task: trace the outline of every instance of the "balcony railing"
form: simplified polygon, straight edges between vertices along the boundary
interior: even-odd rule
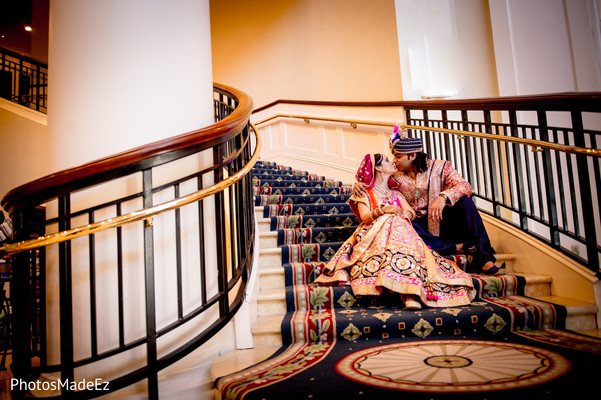
[[[253,103],[248,96],[232,88],[215,85],[215,125],[148,145],[48,176],[8,192],[2,203],[13,219],[13,241],[0,249],[0,253],[10,256],[12,271],[11,286],[13,321],[13,375],[20,382],[35,382],[42,374],[55,377],[60,383],[77,382],[90,373],[108,383],[111,392],[146,379],[149,398],[159,398],[158,375],[160,371],[192,352],[226,325],[241,306],[254,255],[254,219],[250,170],[258,158],[261,142],[252,138],[254,130],[249,121]],[[93,397],[107,393],[102,385],[91,390],[77,390],[67,384],[54,394],[59,398]],[[24,396],[28,386],[22,385],[12,392],[16,396]]]
[[[7,49],[0,47],[0,97],[38,111],[46,113],[47,109],[47,98],[48,70],[46,64]]]

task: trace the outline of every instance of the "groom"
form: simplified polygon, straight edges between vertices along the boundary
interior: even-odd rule
[[[400,134],[399,128],[395,126],[394,134],[390,141],[390,149],[394,157],[397,173],[391,177],[388,183],[389,187],[400,191],[418,215],[413,221],[414,228],[429,247],[443,255],[462,253],[473,255],[472,267],[491,276],[501,269],[495,265],[496,258],[485,228],[477,209],[471,198],[472,190],[471,186],[448,161],[428,159],[423,150],[422,140],[418,138],[410,138]],[[354,187],[359,194],[364,190],[362,184],[356,183]]]

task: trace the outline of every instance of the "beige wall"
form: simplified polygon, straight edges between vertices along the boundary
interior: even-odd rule
[[[256,108],[279,99],[351,101],[401,100],[402,96],[394,0],[276,0],[211,0],[211,25],[214,80],[243,90],[253,98]]]
[[[0,159],[0,200],[9,192],[16,187],[48,174],[48,154],[47,150],[48,144],[46,122],[46,116],[42,114],[0,98],[0,140],[2,151]]]
[[[404,122],[404,110],[400,107],[349,107],[279,104],[275,106],[253,114],[252,121],[256,125],[263,140],[261,151],[261,159],[291,166],[350,184],[355,181],[356,170],[366,153],[383,153],[389,155],[388,141],[393,129],[391,124]],[[325,122],[313,119],[308,123],[302,119],[282,118],[271,119],[275,115],[293,115],[349,121],[371,122],[375,125],[358,123],[355,127],[349,123]]]

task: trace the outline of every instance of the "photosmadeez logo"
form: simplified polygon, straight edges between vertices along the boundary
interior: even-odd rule
[[[13,378],[11,380],[11,391],[15,390],[24,391],[42,391],[46,392],[51,391],[59,391],[63,389],[74,391],[108,391],[109,382],[105,381],[100,378],[92,379],[93,380],[84,379],[80,381],[63,380],[51,381],[25,381],[21,379]]]

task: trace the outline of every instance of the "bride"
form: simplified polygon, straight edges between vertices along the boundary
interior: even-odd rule
[[[431,307],[449,307],[467,305],[474,299],[475,295],[471,276],[460,270],[455,263],[444,258],[427,247],[412,226],[411,221],[416,214],[399,191],[388,189],[388,179],[396,172],[396,167],[382,154],[367,154],[363,160],[356,175],[358,181],[365,183],[368,188],[366,196],[359,197],[351,196],[349,203],[354,213],[360,218],[361,224],[325,266],[322,274],[314,282],[323,285],[350,284],[354,295],[380,295],[384,291],[400,293],[406,309],[421,309],[422,304]]]

